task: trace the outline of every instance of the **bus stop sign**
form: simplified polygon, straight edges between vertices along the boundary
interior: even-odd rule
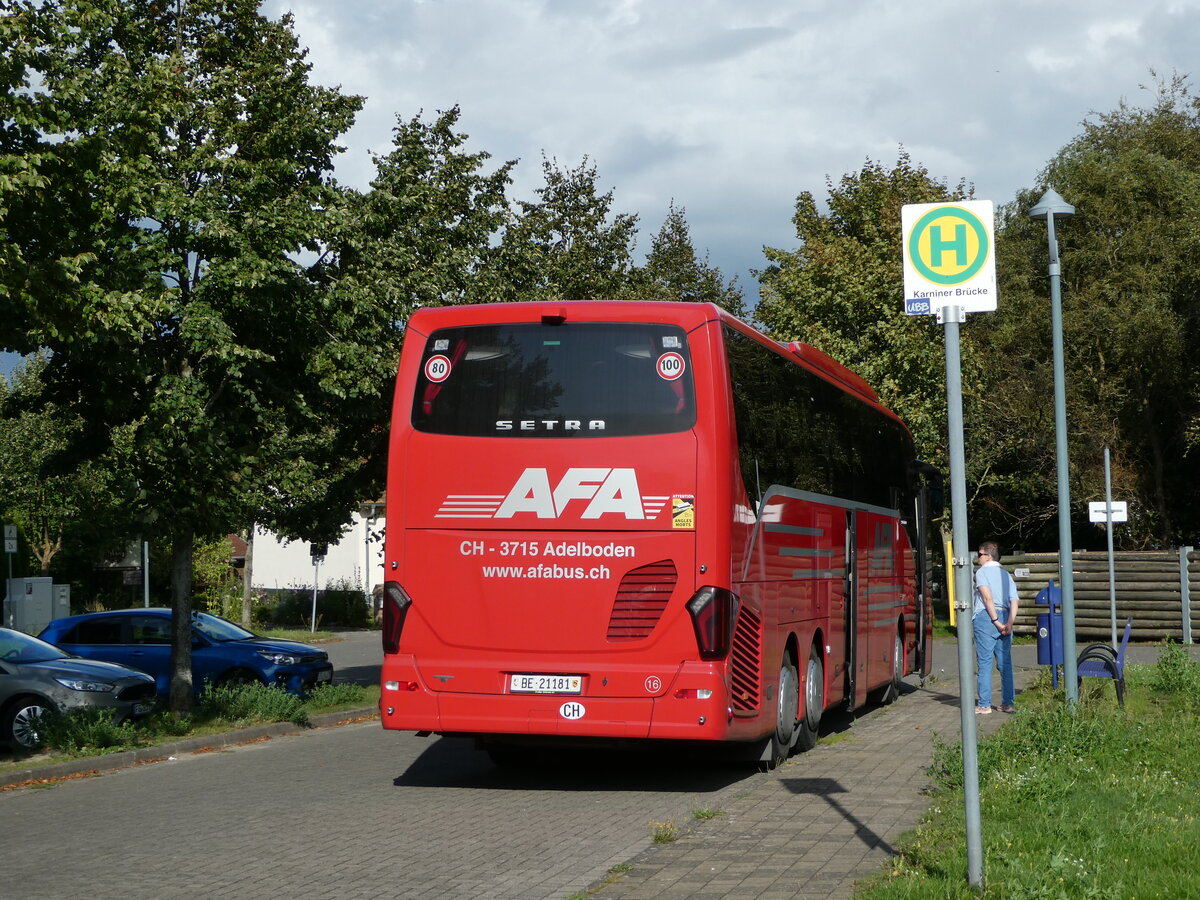
[[[963,201],[937,204],[907,204],[902,207],[902,249],[904,272],[905,313],[911,315],[939,314],[943,307],[960,307],[966,312],[995,311],[997,304],[994,247],[994,208],[991,201]]]

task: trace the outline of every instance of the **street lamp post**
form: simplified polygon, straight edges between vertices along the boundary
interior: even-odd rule
[[[1055,216],[1071,216],[1076,210],[1050,187],[1028,214],[1031,218],[1046,221],[1049,251],[1048,269],[1051,300],[1054,374],[1059,541],[1059,568],[1063,621],[1064,679],[1068,706],[1073,708],[1078,700],[1076,661],[1076,643],[1069,485],[1068,474],[1069,466],[1066,418],[1065,379],[1063,356],[1063,333],[1060,282],[1061,273],[1055,229]]]

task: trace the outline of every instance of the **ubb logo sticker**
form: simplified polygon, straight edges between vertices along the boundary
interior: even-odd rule
[[[582,519],[597,519],[604,515],[619,515],[629,520],[654,519],[669,501],[669,496],[641,495],[635,470],[631,468],[607,468],[573,467],[568,469],[555,486],[551,488],[547,468],[526,468],[511,489],[504,496],[477,494],[448,495],[434,518],[483,519],[510,519],[520,514],[530,514],[539,519],[556,519],[583,503],[587,504],[578,515]]]
[[[574,701],[570,701],[561,705],[559,709],[559,713],[564,719],[573,720],[582,719],[586,713],[585,707],[581,703]]]
[[[657,363],[657,370],[660,377],[669,381],[678,379],[685,370],[685,361],[681,354],[674,352],[666,352],[659,357]]]

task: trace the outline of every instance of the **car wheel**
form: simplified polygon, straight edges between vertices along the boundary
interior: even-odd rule
[[[40,720],[47,707],[39,698],[32,696],[17,697],[5,708],[0,724],[0,737],[12,745],[25,750],[37,749],[42,743],[41,724]]]

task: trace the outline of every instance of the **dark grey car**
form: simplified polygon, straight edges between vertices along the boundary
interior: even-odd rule
[[[0,739],[17,749],[33,749],[40,745],[39,720],[46,708],[69,713],[73,709],[89,707],[113,709],[117,722],[147,714],[155,709],[155,683],[151,676],[122,665],[79,658],[37,638],[15,630],[0,627]]]

